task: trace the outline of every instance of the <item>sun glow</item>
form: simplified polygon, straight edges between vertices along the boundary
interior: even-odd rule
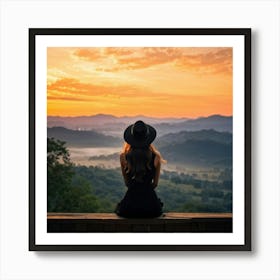
[[[213,114],[232,115],[232,48],[166,48],[162,47],[142,48],[111,48],[58,48],[48,47],[47,103],[48,115],[67,116],[92,115],[101,113],[119,116],[147,115],[157,117],[190,117],[205,116]]]

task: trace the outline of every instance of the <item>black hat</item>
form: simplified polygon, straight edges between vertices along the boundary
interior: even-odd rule
[[[134,147],[143,147],[148,146],[153,142],[156,137],[156,130],[151,126],[144,123],[143,121],[139,120],[140,121],[136,121],[133,125],[128,126],[124,132],[124,140],[129,144]]]

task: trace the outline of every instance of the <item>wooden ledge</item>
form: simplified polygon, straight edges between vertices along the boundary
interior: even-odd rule
[[[113,213],[48,213],[47,218],[48,223],[47,226],[48,232],[232,232],[232,213],[187,213],[169,212],[158,218],[143,219],[133,218],[122,218]]]

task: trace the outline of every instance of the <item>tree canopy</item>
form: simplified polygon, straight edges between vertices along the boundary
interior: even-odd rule
[[[75,176],[74,168],[74,165],[71,161],[69,152],[64,142],[53,138],[47,138],[47,193],[48,191],[47,200],[47,204],[48,212],[95,212],[99,207],[97,200],[93,193],[93,190],[87,180],[79,176]]]

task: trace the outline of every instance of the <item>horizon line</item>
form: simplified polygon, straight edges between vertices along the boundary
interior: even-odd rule
[[[172,116],[168,116],[160,117],[156,116],[140,115],[127,115],[117,116],[112,114],[98,113],[97,114],[89,115],[73,115],[75,116],[67,115],[47,115],[47,117],[57,117],[66,118],[85,117],[93,117],[102,115],[105,116],[111,116],[117,118],[128,118],[143,117],[147,118],[164,119],[168,118],[171,119],[192,119],[205,118],[213,116],[232,117],[234,116],[232,115],[228,115],[218,114],[212,114],[204,116],[191,117],[187,116],[177,116],[179,117]]]

